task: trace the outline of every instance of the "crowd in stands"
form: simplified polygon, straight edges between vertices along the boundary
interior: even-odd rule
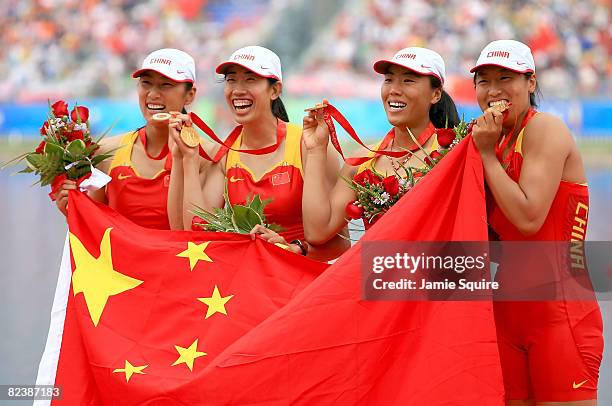
[[[446,61],[449,91],[459,100],[473,100],[473,85],[469,72],[481,49],[491,40],[513,38],[527,43],[533,50],[539,83],[545,97],[559,98],[605,96],[612,95],[612,0],[606,0],[394,0],[356,0],[339,15],[333,27],[319,38],[305,55],[303,69],[293,77],[293,92],[335,93],[350,96],[365,96],[376,94],[380,81],[372,71],[372,62],[381,58],[389,58],[398,50],[407,46],[425,46],[438,51]]]
[[[473,85],[468,70],[484,45],[492,39],[514,38],[529,44],[534,52],[539,82],[546,97],[560,98],[612,96],[612,0],[402,0],[349,0],[334,19],[302,53],[297,68],[285,73],[286,90],[293,96],[304,95],[338,97],[378,97],[380,79],[371,69],[374,59],[391,57],[395,51],[407,46],[426,46],[439,52],[445,59],[449,78],[447,88],[459,100],[472,100]],[[0,17],[0,102],[15,101],[22,102],[43,100],[54,97],[99,97],[126,98],[135,90],[130,75],[149,51],[162,47],[177,47],[191,53],[197,61],[200,93],[206,94],[215,81],[214,66],[237,47],[265,41],[266,26],[271,26],[274,18],[282,18],[282,5],[297,0],[217,0],[106,0],[1,0],[4,10]]]

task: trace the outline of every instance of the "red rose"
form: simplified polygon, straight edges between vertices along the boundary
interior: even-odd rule
[[[417,180],[417,179],[421,178],[424,174],[421,172],[414,172],[413,175],[413,179]]]
[[[42,141],[35,150],[35,152],[39,154],[43,154],[46,143],[45,141]]]
[[[439,145],[443,148],[448,148],[456,138],[456,134],[454,130],[451,128],[445,128],[443,129],[438,129],[437,132],[437,140]]]
[[[396,176],[390,175],[392,176],[388,176],[382,180],[383,185],[384,189],[391,197],[396,196],[399,192],[400,187],[399,182]]]
[[[371,185],[376,185],[380,184],[380,178],[369,169],[366,169],[360,173],[355,176],[354,179],[355,182],[361,185],[365,185],[366,182],[370,184]]]
[[[60,100],[51,105],[52,111],[54,116],[59,118],[60,117],[68,116],[68,106],[66,102],[62,100]]]
[[[89,111],[87,107],[81,106],[76,106],[72,111],[70,114],[71,120],[74,122],[78,122],[77,117],[77,110],[78,112],[78,118],[80,118],[81,122],[84,123],[88,121],[89,115]]]
[[[440,158],[442,156],[440,152],[436,151],[433,151],[433,152],[429,154],[429,157],[425,157],[424,160],[429,166],[432,166],[436,160]]]
[[[346,212],[350,219],[358,219],[362,217],[364,213],[364,209],[361,207],[356,206],[356,201],[352,202],[349,202],[346,207]]]
[[[69,143],[70,142],[77,139],[81,139],[81,141],[84,137],[84,134],[82,130],[73,131],[75,130],[72,131],[67,133],[66,136],[66,137]]]
[[[49,127],[49,125],[48,121],[45,121],[43,125],[41,126],[40,131],[41,136],[47,136],[47,130]]]

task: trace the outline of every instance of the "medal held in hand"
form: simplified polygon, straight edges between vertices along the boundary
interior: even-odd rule
[[[184,143],[188,146],[192,148],[197,147],[199,144],[199,137],[195,129],[191,126],[183,126],[180,133],[180,137]]]

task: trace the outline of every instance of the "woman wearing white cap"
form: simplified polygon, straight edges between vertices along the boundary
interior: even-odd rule
[[[282,76],[280,58],[271,50],[258,46],[247,46],[234,52],[229,59],[217,67],[216,72],[225,76],[224,96],[238,126],[232,133],[227,141],[232,147],[216,166],[212,167],[203,185],[197,176],[195,152],[178,141],[179,130],[188,117],[182,116],[171,121],[171,132],[183,150],[183,164],[185,174],[183,204],[184,228],[191,228],[192,216],[189,211],[194,204],[205,208],[220,207],[224,205],[223,192],[226,187],[230,204],[243,204],[247,198],[257,194],[263,199],[272,199],[264,210],[267,222],[279,224],[285,230],[278,234],[261,226],[256,227],[252,232],[271,242],[288,243],[291,250],[323,261],[336,257],[350,245],[340,238],[324,247],[311,247],[304,240],[302,214],[303,168],[308,165],[302,153],[301,127],[288,122],[288,117],[280,97],[282,90]],[[329,184],[337,179],[339,166],[334,153],[330,148],[330,155],[323,183]]]
[[[185,111],[185,106],[192,103],[196,95],[195,80],[195,63],[192,57],[183,51],[175,49],[159,49],[148,55],[144,60],[141,67],[131,75],[138,80],[137,88],[140,108],[146,124],[141,128],[123,135],[102,139],[100,154],[110,151],[114,153],[112,160],[104,161],[99,168],[110,175],[113,180],[105,187],[90,194],[94,199],[105,203],[134,222],[144,227],[160,229],[170,229],[167,206],[171,161],[168,144],[168,122],[159,122],[152,119],[153,114],[164,112]],[[58,194],[57,206],[65,213],[68,190],[77,188],[73,181],[67,181]]]
[[[358,167],[344,165],[340,175],[346,179],[352,179],[368,169],[373,169],[382,174],[395,174],[399,167],[420,167],[424,155],[409,134],[408,129],[414,134],[419,144],[430,153],[438,148],[435,128],[454,127],[459,121],[455,104],[443,88],[445,77],[445,68],[443,59],[439,54],[429,49],[416,47],[408,47],[397,52],[391,60],[380,60],[374,64],[374,70],[385,76],[381,88],[381,98],[389,122],[394,128],[372,149],[399,152],[408,150],[412,152],[401,158],[391,158],[387,156],[375,156],[364,148],[356,153],[361,156],[367,153],[373,158]],[[314,243],[323,243],[331,238],[346,225],[346,206],[356,200],[356,193],[341,179],[337,179],[334,187],[329,191],[321,181],[325,173],[329,135],[329,130],[319,113],[311,112],[304,119],[304,136],[309,164],[305,172],[305,183],[303,205],[306,236],[308,241]],[[369,219],[363,219],[366,230],[371,224]]]
[[[482,157],[486,182],[492,196],[489,218],[490,226],[502,241],[584,241],[588,214],[588,189],[586,176],[578,149],[567,127],[558,117],[534,111],[537,86],[534,61],[529,47],[518,41],[500,40],[492,42],[485,47],[473,69],[477,100],[484,114],[477,119],[471,133]],[[596,405],[598,377],[603,347],[601,315],[597,301],[563,297],[547,301],[495,301],[494,306],[500,355],[508,404],[531,404]],[[502,289],[504,283],[521,277],[512,267],[514,258],[503,258],[503,251],[496,277]],[[540,259],[546,252],[539,252],[530,258],[528,252],[520,259],[522,269],[537,256],[540,274],[545,270]],[[552,267],[558,270],[565,268],[554,260]]]

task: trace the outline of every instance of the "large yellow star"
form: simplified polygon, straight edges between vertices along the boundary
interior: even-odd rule
[[[211,297],[199,298],[198,300],[204,303],[208,306],[207,315],[206,313],[205,319],[207,319],[214,314],[218,312],[227,315],[225,304],[235,295],[231,295],[224,297],[221,296],[219,291],[217,285],[215,285],[214,290]]]
[[[190,346],[186,348],[175,345],[175,349],[176,349],[180,356],[172,365],[173,366],[183,363],[185,363],[190,370],[193,371],[194,360],[199,357],[208,355],[204,352],[197,351],[198,339],[196,339]]]
[[[210,243],[211,242],[204,242],[200,244],[196,244],[192,242],[188,242],[188,248],[175,256],[189,258],[190,268],[192,272],[194,268],[199,260],[201,260],[209,262],[213,262],[211,258],[205,253],[205,250]]]
[[[130,379],[134,373],[139,374],[144,374],[146,373],[142,372],[148,365],[139,366],[135,366],[131,364],[128,360],[125,360],[125,367],[120,369],[116,369],[112,372],[115,373],[124,372],[125,374],[126,380],[128,383]]]
[[[75,263],[75,269],[72,276],[73,289],[75,297],[78,293],[83,293],[93,323],[96,327],[103,311],[110,296],[116,295],[139,286],[143,281],[129,277],[118,272],[113,269],[110,236],[111,228],[107,228],[100,243],[100,256],[96,259],[90,254],[79,239],[74,234],[70,233],[70,245]]]

